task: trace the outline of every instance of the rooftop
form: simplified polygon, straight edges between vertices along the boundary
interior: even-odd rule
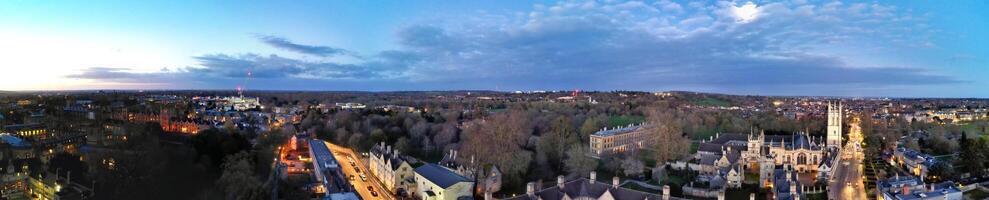
[[[31,144],[18,137],[11,135],[7,133],[0,133],[0,140],[1,140],[5,143],[12,145],[10,146],[21,148],[30,147]]]
[[[430,163],[419,167],[415,169],[415,172],[420,175],[439,186],[445,188],[449,187],[460,182],[471,182],[467,178],[455,173],[450,170],[435,164]]]
[[[606,128],[595,133],[592,135],[601,136],[609,136],[614,135],[631,132],[636,131],[642,128],[642,124],[637,125],[633,125],[631,124],[624,127],[620,127],[613,129],[608,129]]]

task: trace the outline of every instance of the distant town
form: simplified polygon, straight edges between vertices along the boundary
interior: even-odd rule
[[[688,92],[578,91],[307,92],[246,91],[93,91],[3,92],[0,101],[0,170],[2,199],[538,199],[883,199],[981,199],[989,197],[989,131],[989,99],[795,97],[730,95]]]

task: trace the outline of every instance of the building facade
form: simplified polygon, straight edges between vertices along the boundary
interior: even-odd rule
[[[827,118],[827,148],[841,148],[843,120],[843,105],[839,102],[837,103],[829,103],[827,107],[828,111]]]
[[[679,200],[682,198],[672,197],[667,185],[661,194],[649,193],[620,187],[621,183],[617,176],[612,179],[610,184],[596,180],[596,173],[592,171],[588,178],[583,177],[567,181],[563,176],[557,177],[556,185],[552,185],[544,188],[540,188],[537,183],[533,182],[528,183],[526,189],[526,194],[505,198],[508,200]]]
[[[401,156],[398,151],[387,145],[382,142],[371,149],[370,154],[370,161],[369,165],[371,174],[378,178],[390,192],[397,193],[401,190],[410,191],[415,184],[414,175],[414,170],[406,160],[401,158]]]
[[[721,169],[736,164],[749,168],[757,167],[766,163],[770,163],[775,166],[784,165],[789,165],[799,172],[813,172],[818,170],[826,155],[828,154],[821,139],[812,137],[805,133],[797,133],[790,135],[766,135],[761,131],[758,135],[754,134],[745,135],[736,133],[720,134],[708,141],[703,142],[699,147],[698,154],[701,165],[712,164],[714,169]]]
[[[926,184],[919,178],[912,176],[895,176],[885,180],[880,180],[877,184],[877,193],[876,199],[883,200],[960,200],[964,199],[962,191],[952,181],[932,184]]]
[[[643,147],[648,137],[642,124],[636,125],[631,125],[630,125],[613,129],[603,129],[591,135],[589,144],[591,150],[592,156],[599,158],[629,151],[633,151]]]
[[[434,164],[426,164],[415,169],[416,194],[421,200],[455,200],[463,198],[469,198],[473,197],[473,190],[474,183],[465,177],[458,174],[447,168]]]

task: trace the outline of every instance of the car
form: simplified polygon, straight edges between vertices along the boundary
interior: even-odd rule
[[[349,180],[352,181],[355,179],[354,175],[349,175]]]
[[[371,194],[373,197],[377,197],[378,196],[377,192],[373,191],[371,191]]]
[[[367,181],[367,177],[363,174],[361,174],[359,175],[362,181],[366,182]]]
[[[355,170],[355,172],[360,173],[361,172],[360,168],[354,168]]]
[[[374,191],[374,188],[371,186],[369,186],[367,187],[368,191]]]

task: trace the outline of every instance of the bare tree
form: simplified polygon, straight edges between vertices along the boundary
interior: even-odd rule
[[[494,165],[499,167],[505,176],[506,182],[511,183],[521,184],[523,180],[521,179],[527,170],[532,159],[532,153],[524,149],[531,135],[532,130],[526,113],[517,111],[511,111],[507,113],[501,113],[494,115],[483,121],[468,127],[464,132],[464,141],[461,155],[461,160],[471,156],[478,158],[483,158],[476,161],[483,165]]]
[[[622,160],[622,161],[621,165],[623,174],[627,176],[637,176],[642,175],[643,172],[645,167],[642,161],[639,160],[633,156],[629,156]]]
[[[245,151],[227,157],[222,165],[223,170],[223,174],[217,181],[217,187],[224,192],[224,199],[236,200],[249,199],[262,199],[263,195],[262,184],[258,178],[254,176],[251,161],[251,155]]]
[[[595,159],[588,156],[589,152],[588,147],[581,145],[573,145],[567,152],[567,157],[564,164],[567,172],[569,176],[580,176],[589,173],[594,170],[598,167],[598,163]]]
[[[668,161],[678,159],[687,154],[690,146],[690,140],[683,132],[679,124],[673,114],[668,111],[654,108],[648,110],[646,132],[650,134],[652,146],[655,150],[653,156],[659,165],[665,164]]]

